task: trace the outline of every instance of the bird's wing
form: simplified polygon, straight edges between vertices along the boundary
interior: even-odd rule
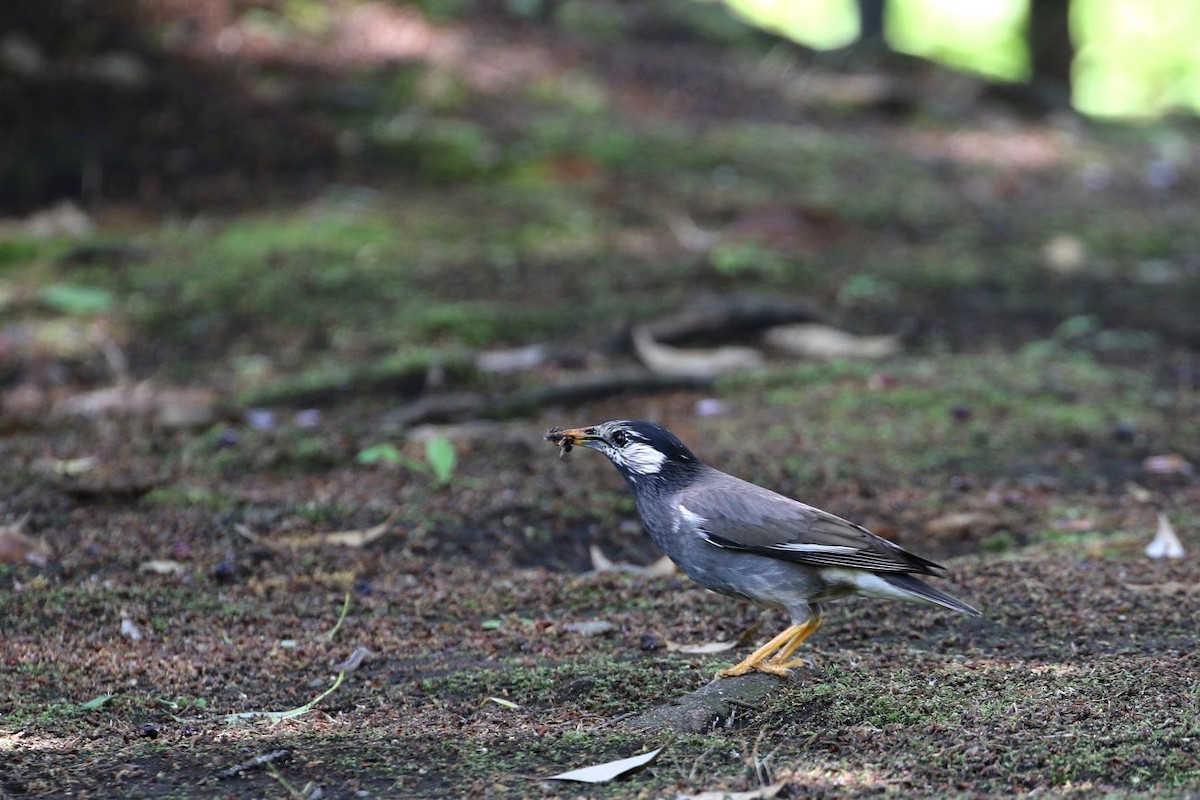
[[[915,555],[849,521],[728,475],[719,472],[713,479],[680,492],[676,497],[682,516],[698,527],[701,535],[714,546],[747,551],[775,558],[817,566],[851,568],[881,573],[915,573],[936,575],[943,569],[937,564]]]

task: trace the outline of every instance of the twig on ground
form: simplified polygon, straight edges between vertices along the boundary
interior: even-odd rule
[[[347,617],[351,602],[351,593],[347,591],[344,596],[344,602],[338,618],[335,624],[324,636],[325,640],[332,641],[335,636],[342,626]]]

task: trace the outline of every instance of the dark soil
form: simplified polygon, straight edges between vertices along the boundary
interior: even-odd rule
[[[97,229],[82,240],[2,233],[0,250],[0,472],[0,797],[666,797],[784,782],[778,797],[965,796],[1185,797],[1200,794],[1197,526],[1200,522],[1196,199],[1200,162],[1185,146],[1166,187],[1145,177],[1179,149],[1177,128],[1106,129],[1074,119],[1029,120],[972,92],[955,104],[928,88],[938,69],[792,51],[802,78],[881,70],[905,91],[862,105],[796,99],[786,71],[766,70],[781,44],[744,28],[686,27],[623,2],[593,4],[624,36],[594,39],[555,12],[523,18],[472,3],[431,23],[408,7],[371,5],[373,24],[422,34],[407,60],[345,48],[350,32],[295,28],[305,5],[189,3],[185,12],[118,7],[102,22],[62,22],[157,62],[150,84],[102,120],[69,104],[15,133],[25,143],[94,122],[101,145],[158,118],[134,147],[96,150],[113,182],[89,203]],[[870,600],[837,605],[805,649],[813,665],[705,733],[644,733],[624,723],[700,688],[786,621],[671,576],[594,570],[593,546],[622,566],[657,560],[618,475],[595,453],[559,454],[541,438],[549,427],[628,417],[662,420],[714,465],[838,513],[949,567],[945,588],[984,610],[982,619]],[[401,425],[412,401],[443,403],[636,367],[627,329],[705,300],[741,294],[806,302],[852,333],[904,332],[904,352],[883,362],[798,362],[770,352],[766,368],[719,378],[702,390],[623,394],[554,408],[515,408],[457,425]],[[550,775],[666,746],[649,770],[597,788],[547,782]],[[160,405],[71,411],[95,389],[146,379]],[[478,351],[545,344],[549,360],[514,374],[488,374],[475,364]],[[79,162],[12,188],[11,210],[61,197]],[[1177,561],[1144,556],[1162,512],[1189,553]],[[110,297],[101,311],[83,311],[44,292],[65,283]],[[221,31],[261,32],[233,59],[210,58]],[[458,459],[440,478],[425,446],[448,440]],[[169,158],[181,131],[213,161]],[[741,641],[716,655],[689,654],[676,646]],[[591,637],[570,626],[599,620],[612,627]],[[383,443],[396,450],[375,464],[360,456]],[[200,421],[177,421],[190,402],[202,408]]]

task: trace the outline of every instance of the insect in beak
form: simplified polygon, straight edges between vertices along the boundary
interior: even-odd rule
[[[574,437],[558,428],[553,428],[546,434],[545,439],[560,446],[560,457],[564,457],[571,451],[574,446],[576,441]]]

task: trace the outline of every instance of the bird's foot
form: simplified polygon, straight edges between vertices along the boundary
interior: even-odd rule
[[[755,671],[762,672],[785,678],[790,677],[789,665],[776,664],[766,661],[751,663],[744,662],[735,666],[718,671],[716,675],[717,679],[741,676]]]

